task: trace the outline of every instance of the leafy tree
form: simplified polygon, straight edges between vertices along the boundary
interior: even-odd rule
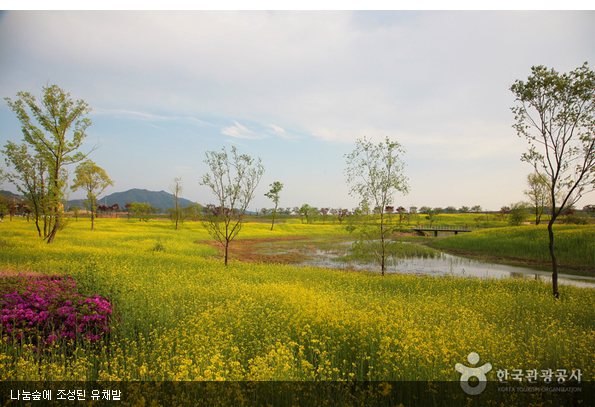
[[[419,213],[424,214],[429,214],[429,213],[431,210],[432,209],[426,206],[422,206],[419,210]]]
[[[118,218],[118,213],[120,209],[119,205],[116,203],[111,206],[110,207],[110,211],[113,211],[115,213],[115,217]]]
[[[503,222],[506,218],[511,212],[511,208],[508,206],[503,206],[498,213],[499,219]]]
[[[173,183],[170,188],[174,196],[174,207],[172,212],[171,210],[172,219],[175,223],[175,229],[178,230],[178,224],[183,218],[183,212],[179,205],[178,199],[183,189],[181,182],[181,178],[174,178]]]
[[[304,218],[308,224],[310,224],[314,222],[314,218],[318,213],[318,208],[314,207],[311,206],[307,204],[303,204],[298,210],[298,214],[302,217],[302,224]]]
[[[97,196],[101,194],[108,186],[113,186],[113,182],[106,174],[105,170],[96,165],[92,160],[85,160],[78,165],[75,170],[76,177],[71,188],[74,192],[80,189],[86,190],[88,203],[91,209],[91,229],[94,230],[94,213],[97,209]]]
[[[516,226],[520,226],[526,219],[528,215],[527,211],[527,207],[526,203],[522,202],[518,202],[510,205],[510,215],[508,219],[509,224]]]
[[[184,208],[184,216],[194,221],[196,221],[200,219],[202,212],[202,208],[200,204],[196,203],[194,204],[190,204],[188,207]]]
[[[3,220],[3,218],[6,212],[8,212],[10,203],[8,199],[2,195],[0,195],[0,220]]]
[[[342,224],[346,217],[350,215],[351,213],[348,209],[338,208],[336,209],[331,209],[331,214],[337,217],[337,219],[339,222],[339,224]]]
[[[471,208],[471,212],[476,213],[481,213],[482,211],[482,207],[480,205],[476,205]]]
[[[318,219],[319,209],[318,207],[310,207],[308,211],[307,211],[305,215],[309,224],[313,223],[314,221]]]
[[[359,246],[374,254],[381,266],[381,274],[385,275],[388,239],[392,235],[393,229],[387,222],[384,209],[394,203],[394,195],[398,192],[404,194],[408,192],[407,178],[403,174],[404,164],[401,159],[405,149],[397,142],[393,142],[388,138],[376,145],[365,138],[357,140],[354,151],[346,155],[347,163],[345,174],[350,188],[349,192],[351,196],[360,197],[360,208],[379,207],[379,221],[373,220],[366,216],[367,222],[361,223],[356,229],[359,233]]]
[[[484,219],[483,215],[478,215],[480,216],[475,216],[474,219],[476,226],[477,227],[479,228],[481,223]],[[486,218],[486,224],[487,222],[487,216]]]
[[[399,224],[401,224],[404,218],[406,213],[406,209],[404,207],[400,206],[396,209],[396,210],[399,215]]]
[[[76,221],[78,221],[79,212],[79,208],[76,206],[74,206],[70,209],[72,209],[73,213],[74,216]]]
[[[542,215],[544,214],[545,208],[549,206],[550,199],[548,193],[548,179],[543,173],[534,172],[527,175],[527,181],[528,189],[524,190],[524,194],[530,199],[531,207],[532,212],[535,214],[535,224],[539,225]]]
[[[217,212],[207,212],[207,219],[203,224],[209,234],[223,246],[225,251],[225,265],[228,265],[228,252],[229,244],[240,232],[247,207],[254,196],[254,192],[259,183],[264,171],[260,158],[256,161],[247,155],[237,155],[237,149],[233,145],[231,158],[224,149],[220,154],[214,151],[207,151],[205,162],[209,167],[211,172],[204,175],[200,184],[209,187],[215,196],[221,210]]]
[[[131,209],[132,203],[126,203],[124,209],[125,212],[127,216],[127,219],[131,219],[130,218],[132,212]]]
[[[551,201],[551,216],[548,224],[549,248],[552,265],[552,280],[553,296],[559,299],[557,258],[555,254],[553,224],[565,208],[574,204],[586,193],[593,191],[595,184],[595,72],[590,70],[586,61],[582,66],[568,73],[560,74],[553,69],[548,70],[545,66],[533,66],[531,75],[526,81],[516,80],[510,89],[515,96],[516,105],[510,109],[515,115],[515,128],[519,137],[525,137],[529,145],[528,152],[523,154],[521,160],[532,165],[535,171],[542,173],[547,177],[549,194]]]
[[[278,181],[276,181],[269,185],[271,188],[268,193],[263,194],[267,197],[272,200],[275,204],[275,208],[271,211],[272,215],[273,215],[272,220],[271,230],[273,230],[274,225],[275,215],[277,214],[277,210],[280,197],[279,198],[279,193],[282,189],[283,188],[283,184]]]
[[[430,221],[430,227],[436,222],[438,221],[438,213],[433,209],[429,209],[425,218]]]
[[[47,221],[48,233],[43,234],[48,243],[52,243],[58,231],[62,228],[63,211],[62,201],[65,193],[67,177],[65,172],[64,166],[82,161],[86,155],[78,151],[87,135],[86,130],[91,124],[91,120],[84,116],[92,111],[88,104],[81,100],[73,101],[70,96],[56,85],[42,87],[43,95],[41,105],[37,104],[36,98],[27,92],[18,92],[14,102],[9,98],[5,98],[9,106],[17,116],[21,124],[24,142],[36,152],[28,158],[29,163],[36,161],[44,170],[40,173],[45,173],[45,181],[42,186],[47,189],[43,192],[35,189],[33,195],[43,196],[43,214]],[[14,148],[14,144],[9,143],[5,146],[6,150]],[[31,116],[35,118],[41,128],[32,123]],[[72,130],[71,136],[66,135]]]
[[[150,215],[159,212],[159,209],[151,206],[149,203],[142,203],[134,202],[129,207],[130,212],[134,214],[139,217],[139,221],[143,221],[148,222]]]
[[[14,202],[10,202],[8,206],[8,210],[10,215],[10,219],[12,222],[12,219],[15,215],[17,211],[17,206]]]
[[[330,208],[326,207],[324,208],[320,208],[318,212],[318,214],[322,217],[322,221],[325,222],[328,217],[328,216],[330,212]]]
[[[453,206],[449,206],[444,209],[444,211],[445,213],[452,214],[457,212],[457,209]]]
[[[29,203],[32,212],[39,237],[46,239],[52,229],[52,223],[55,218],[48,192],[53,187],[48,172],[47,164],[40,154],[33,155],[29,152],[27,144],[16,145],[9,140],[2,151],[5,156],[5,161],[8,168],[13,170],[6,173],[7,179],[23,194]],[[66,176],[62,170],[61,175],[62,179]]]
[[[100,212],[103,215],[107,215],[110,210],[110,209],[108,206],[104,205],[98,205],[94,206],[96,216],[99,217]],[[93,211],[93,206],[91,211],[92,213]]]
[[[463,206],[458,210],[462,213],[468,213],[470,212],[470,208],[467,206]]]
[[[587,223],[587,218],[578,215],[578,211],[573,206],[568,208],[563,212],[563,223],[567,224],[571,224],[584,225]]]
[[[420,215],[416,212],[418,211],[413,212],[411,211],[411,207],[410,209],[407,220],[409,226],[410,222],[413,222],[414,224],[418,224],[419,223]]]

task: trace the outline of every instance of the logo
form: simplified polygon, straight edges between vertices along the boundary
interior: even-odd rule
[[[473,395],[480,394],[485,388],[487,384],[487,377],[484,375],[492,369],[492,364],[487,363],[479,367],[472,368],[457,362],[454,369],[462,374],[460,381],[461,381],[461,387],[466,394]],[[475,352],[473,352],[468,355],[467,359],[470,364],[474,365],[478,363],[481,357]],[[472,387],[468,382],[471,377],[478,377],[479,382],[478,386]]]

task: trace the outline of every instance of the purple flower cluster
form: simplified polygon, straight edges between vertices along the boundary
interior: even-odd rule
[[[76,291],[76,283],[72,278],[54,277],[5,277],[0,279],[0,332],[2,343],[24,340],[37,346],[51,344],[60,340],[77,340],[98,341],[110,331],[110,322],[113,310],[112,305],[103,297],[96,295],[86,297]]]

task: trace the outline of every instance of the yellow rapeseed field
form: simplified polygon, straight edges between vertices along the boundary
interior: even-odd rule
[[[467,356],[474,351],[493,366],[487,380],[497,380],[497,369],[582,370],[582,381],[595,380],[595,290],[566,286],[560,288],[561,300],[553,301],[549,284],[536,281],[420,277],[411,275],[381,275],[365,272],[345,272],[327,269],[233,262],[226,269],[216,249],[201,243],[209,237],[198,223],[188,222],[176,232],[168,221],[98,220],[92,232],[87,221],[72,221],[51,246],[37,240],[33,225],[19,218],[0,224],[0,268],[73,276],[83,289],[110,298],[120,316],[111,339],[99,346],[79,345],[74,351],[66,343],[49,353],[35,352],[31,346],[3,344],[0,350],[0,380],[49,381],[321,381],[459,381],[460,375],[453,367],[458,363],[467,363]],[[246,224],[239,238],[340,235],[344,233],[337,225],[278,224],[272,232],[268,225]]]

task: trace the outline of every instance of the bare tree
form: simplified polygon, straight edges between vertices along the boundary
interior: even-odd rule
[[[207,205],[206,212],[206,220],[203,224],[210,235],[222,245],[225,251],[225,265],[228,265],[228,250],[230,242],[237,236],[241,229],[244,216],[248,206],[254,195],[255,190],[259,183],[264,171],[260,158],[256,161],[247,155],[237,155],[237,149],[233,146],[231,158],[223,147],[223,152],[207,151],[205,162],[209,167],[211,172],[204,175],[198,184],[209,187],[215,196],[219,206]]]
[[[530,163],[537,172],[542,172],[547,178],[552,213],[548,224],[549,248],[552,264],[552,281],[554,298],[559,298],[558,285],[558,268],[554,245],[554,235],[553,224],[564,209],[576,203],[584,193],[591,192],[595,186],[595,72],[589,69],[586,62],[582,66],[568,73],[560,74],[553,69],[548,70],[545,66],[532,66],[532,75],[528,77],[527,82],[517,80],[510,88],[516,98],[516,106],[512,107],[516,122],[514,126],[519,137],[525,137],[529,145],[528,152],[523,154],[521,160]]]
[[[179,205],[179,201],[178,199],[183,189],[181,182],[181,178],[174,178],[173,183],[170,188],[174,196],[174,210],[172,213],[173,218],[172,219],[175,223],[175,229],[178,230],[178,224],[181,219],[183,214],[182,210]]]

